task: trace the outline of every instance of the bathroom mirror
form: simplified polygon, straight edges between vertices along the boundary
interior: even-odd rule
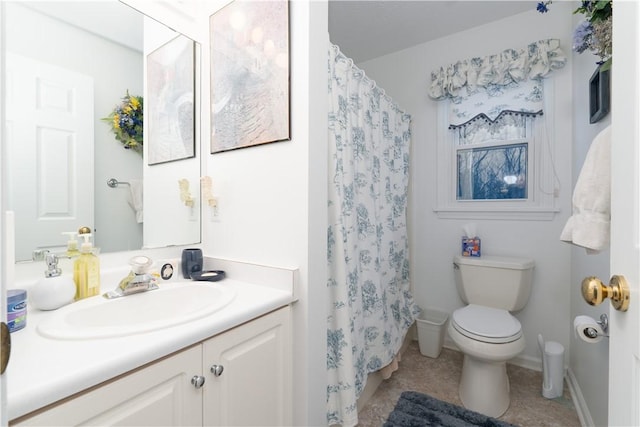
[[[151,31],[151,39],[170,39],[181,35],[116,0],[87,1],[6,2],[6,112],[7,159],[3,159],[7,178],[9,208],[15,212],[17,261],[31,260],[34,249],[64,251],[68,237],[62,236],[62,231],[77,231],[81,225],[93,228],[95,244],[102,253],[196,243],[200,241],[199,214],[192,209],[184,213],[186,225],[165,229],[176,217],[167,218],[167,209],[157,209],[158,199],[171,199],[180,204],[178,179],[189,179],[192,193],[199,194],[200,162],[194,158],[187,162],[175,162],[166,167],[147,166],[142,154],[124,147],[115,137],[107,118],[126,95],[143,96],[145,87],[145,53],[155,49],[143,36]],[[149,200],[155,208],[144,210],[144,223],[141,213]],[[140,202],[140,189],[144,189],[144,206]],[[159,176],[172,178],[163,183]],[[196,138],[196,155],[200,149]]]

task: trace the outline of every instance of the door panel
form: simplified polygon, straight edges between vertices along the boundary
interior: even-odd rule
[[[8,167],[9,184],[7,188],[11,190],[8,195],[9,206],[16,212],[16,233],[22,240],[17,248],[16,259],[30,259],[33,249],[58,246],[64,247],[67,239],[60,234],[65,231],[75,231],[81,226],[93,227],[93,189],[94,185],[93,170],[94,117],[93,106],[93,79],[85,75],[18,55],[7,53],[7,102],[6,127],[10,163]],[[22,112],[14,115],[13,110]]]
[[[626,276],[631,292],[629,309],[625,312],[610,309],[609,384],[609,426],[640,426],[640,360],[639,356],[640,314],[639,286],[640,280],[640,175],[639,171],[640,159],[640,92],[638,59],[640,55],[640,34],[637,23],[640,19],[640,5],[636,2],[616,2],[613,32],[614,58],[612,69],[612,151],[611,238],[611,274]]]
[[[88,426],[202,426],[202,391],[193,387],[190,381],[192,376],[200,372],[202,361],[201,347],[197,345],[104,385],[93,389],[67,401],[34,415],[15,420],[12,424],[16,426],[61,426],[65,425]]]
[[[203,408],[205,425],[236,426],[274,426],[291,424],[291,398],[290,319],[289,308],[284,308],[224,333],[204,343],[203,352],[204,372],[208,384],[204,387]]]

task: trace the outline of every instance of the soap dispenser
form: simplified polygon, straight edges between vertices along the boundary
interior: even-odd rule
[[[76,288],[75,300],[78,300],[93,296],[98,295],[100,291],[100,271],[99,258],[93,252],[93,247],[90,239],[93,234],[85,233],[80,235],[84,240],[81,246],[79,257],[74,261],[74,280]]]
[[[74,301],[74,297],[76,293],[76,287],[74,282],[71,277],[62,275],[62,271],[58,266],[58,258],[55,254],[47,253],[45,257],[45,261],[47,265],[47,269],[44,273],[45,277],[41,279],[37,282],[29,293],[30,303],[36,308],[40,310],[55,310]]]
[[[80,255],[77,245],[77,240],[76,238],[77,232],[72,231],[70,232],[62,232],[63,235],[68,235],[67,248],[65,255],[69,258],[74,258]]]

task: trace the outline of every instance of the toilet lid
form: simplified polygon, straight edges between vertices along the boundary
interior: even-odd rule
[[[460,333],[468,337],[482,342],[499,343],[505,343],[515,341],[522,335],[522,331],[520,322],[506,310],[471,304],[463,308],[454,311],[452,315],[452,324]]]

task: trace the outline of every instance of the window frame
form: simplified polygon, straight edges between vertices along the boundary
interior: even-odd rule
[[[559,210],[555,201],[558,193],[553,161],[555,154],[550,136],[554,135],[553,128],[553,112],[549,100],[554,98],[552,84],[547,78],[544,82],[544,115],[535,118],[537,123],[528,138],[485,142],[478,144],[456,145],[454,134],[449,128],[449,99],[438,102],[437,139],[437,204],[434,210],[439,218],[452,219],[552,220]],[[528,199],[464,200],[457,200],[457,150],[490,144],[503,145],[522,142],[528,142]]]

